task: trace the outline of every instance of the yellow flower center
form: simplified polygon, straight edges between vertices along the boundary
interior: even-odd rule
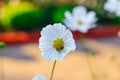
[[[78,20],[78,22],[76,22],[80,25],[84,23],[83,22],[82,20]]]
[[[63,48],[64,44],[64,43],[62,39],[61,38],[57,38],[56,41],[55,39],[53,45],[54,47],[57,51],[61,51],[64,47]]]

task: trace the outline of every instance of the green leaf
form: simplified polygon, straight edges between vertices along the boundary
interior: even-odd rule
[[[4,48],[5,47],[5,43],[1,42],[0,43],[0,48]]]

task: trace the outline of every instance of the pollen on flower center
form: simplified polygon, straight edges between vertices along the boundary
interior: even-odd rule
[[[82,20],[78,20],[78,22],[76,22],[80,25],[84,23],[83,22]]]
[[[54,47],[57,51],[61,51],[64,47],[63,48],[64,44],[64,43],[62,39],[61,38],[57,38],[56,41],[55,39],[53,45]]]

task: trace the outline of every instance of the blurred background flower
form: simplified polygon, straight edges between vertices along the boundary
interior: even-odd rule
[[[104,9],[111,13],[115,13],[117,15],[115,16],[120,16],[120,0],[107,0],[107,1],[104,6]]]
[[[98,19],[97,24],[102,25],[116,25],[120,24],[120,16],[116,14],[112,14],[108,12],[112,11],[113,13],[113,10],[110,10],[111,8],[116,7],[118,13],[119,11],[119,1],[117,2],[114,1],[114,6],[113,6],[107,10],[105,10],[109,8],[103,7],[107,5],[110,6],[109,2],[113,0],[100,0],[102,1],[96,0],[56,0],[53,1],[49,0],[4,0],[6,1],[2,0],[4,1],[0,1],[0,27],[1,25],[0,30],[3,31],[18,31],[22,30],[29,31],[37,30],[41,30],[44,25],[45,27],[45,25],[57,22],[63,22],[64,17],[65,18],[64,14],[67,10],[68,11],[72,12],[72,9],[76,6],[81,5],[86,7],[88,11],[92,11],[91,10],[95,12]],[[116,13],[115,10],[114,12]]]
[[[97,21],[96,14],[96,13],[92,11],[88,12],[87,13],[86,7],[82,6],[76,6],[78,7],[74,7],[72,13],[71,13],[68,11],[67,11],[63,14],[65,14],[64,24],[65,23],[67,27],[71,29],[73,31],[79,31],[83,33],[89,32],[87,31],[90,29],[96,27],[95,21],[96,22]]]
[[[36,76],[31,80],[46,80],[46,78],[42,75],[38,75]]]

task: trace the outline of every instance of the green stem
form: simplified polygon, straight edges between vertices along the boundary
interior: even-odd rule
[[[53,80],[53,76],[56,64],[57,61],[55,59],[53,66],[51,74],[50,80]]]

